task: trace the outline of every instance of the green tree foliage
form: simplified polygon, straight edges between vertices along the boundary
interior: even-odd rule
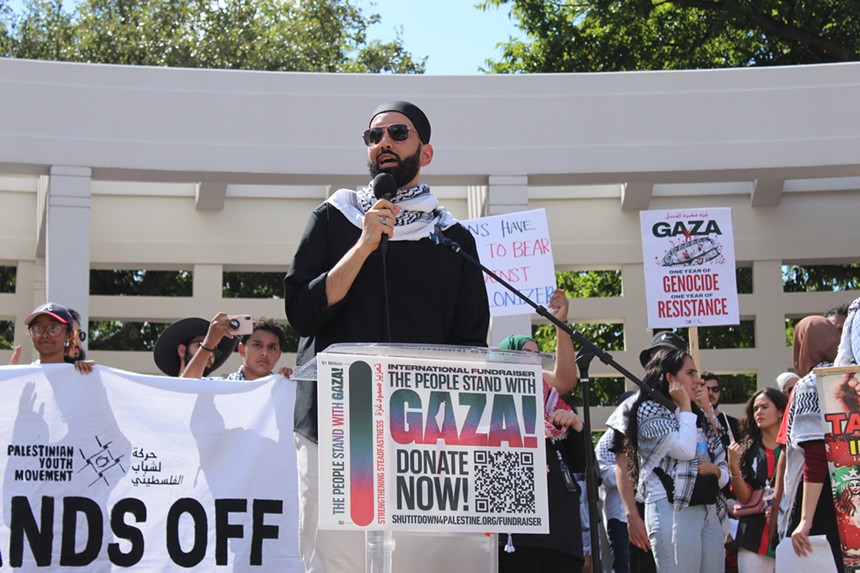
[[[5,349],[11,349],[14,345],[14,325],[13,321],[4,320],[0,320],[0,348]]]
[[[17,268],[10,266],[0,266],[0,292],[7,293],[14,293],[16,288]]]
[[[806,266],[798,265],[784,265],[782,269],[784,288],[784,292],[808,292],[854,290],[860,289],[860,263],[851,264]],[[851,301],[846,299],[846,303]]]
[[[479,5],[483,8],[509,6],[513,17],[527,36],[526,40],[512,39],[502,45],[504,54],[499,62],[487,61],[488,70],[499,73],[583,72],[712,68],[808,64],[857,60],[860,53],[860,11],[856,0],[817,0],[810,2],[782,0],[486,0]]]
[[[89,321],[88,347],[91,350],[132,351],[152,351],[156,340],[161,333],[168,325],[164,323],[111,321]]]
[[[350,0],[84,0],[68,9],[61,0],[27,0],[21,14],[0,10],[0,55],[21,58],[153,66],[319,72],[369,72],[423,73],[426,59],[416,60],[405,50],[399,37],[388,43],[366,41],[366,28],[380,20],[377,14],[366,14]]]
[[[283,288],[284,272],[223,272],[223,283],[222,296],[226,298],[248,298],[283,299]]]
[[[166,296],[189,297],[193,295],[192,273],[184,271],[115,270],[90,270],[90,294],[95,295],[130,296]]]
[[[622,295],[622,280],[621,271],[617,270],[607,271],[556,271],[557,286],[567,293],[569,297],[579,298],[602,297],[616,297]]]

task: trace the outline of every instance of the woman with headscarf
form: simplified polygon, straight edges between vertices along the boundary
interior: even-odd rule
[[[662,573],[723,573],[725,564],[724,548],[727,520],[727,509],[720,489],[727,485],[729,477],[724,449],[718,433],[695,402],[703,399],[703,384],[690,353],[677,350],[665,350],[657,353],[648,364],[643,381],[674,402],[678,407],[675,413],[641,393],[629,414],[627,437],[631,451],[627,458],[634,460],[633,472],[637,479],[637,498],[645,502],[645,522],[657,569]]]
[[[813,550],[808,536],[826,534],[838,570],[842,571],[842,556],[825,452],[821,410],[817,390],[817,378],[813,369],[831,366],[836,356],[840,338],[839,330],[822,316],[810,316],[800,320],[795,329],[793,351],[794,366],[801,379],[794,388],[788,415],[786,442],[786,468],[783,486],[788,509],[780,520],[780,531],[791,536],[794,551],[799,556],[805,556]]]
[[[581,492],[572,474],[584,470],[584,450],[585,438],[582,432],[583,422],[561,397],[576,386],[576,364],[572,341],[565,332],[557,328],[556,360],[553,370],[543,370],[544,425],[549,509],[549,534],[499,534],[499,573],[581,572],[583,568],[583,551],[579,505]],[[511,335],[499,344],[500,349],[538,352],[539,348],[535,340],[527,336]],[[567,321],[569,302],[563,290],[556,289],[546,307],[560,321]]]

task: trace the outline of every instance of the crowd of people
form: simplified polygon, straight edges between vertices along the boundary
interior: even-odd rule
[[[850,305],[800,320],[794,332],[793,371],[781,374],[773,384],[750,395],[741,420],[720,411],[721,381],[713,372],[700,372],[684,340],[673,332],[659,332],[640,355],[645,389],[624,396],[595,448],[611,569],[615,572],[772,572],[780,568],[773,551],[779,539],[788,539],[797,557],[813,551],[811,536],[826,535],[837,571],[842,569],[842,556],[827,466],[815,369],[832,364],[854,364],[860,353],[860,298]],[[388,173],[396,183],[392,191],[379,194],[373,184],[358,190],[340,189],[312,212],[284,281],[286,317],[301,337],[296,360],[299,367],[331,344],[345,342],[417,343],[486,346],[490,316],[482,271],[455,252],[438,246],[440,239],[452,242],[477,259],[474,237],[438,201],[419,174],[433,159],[430,122],[422,110],[408,101],[388,101],[374,109],[363,136],[371,178]],[[499,532],[498,562],[500,571],[589,571],[588,546],[583,541],[583,489],[574,475],[583,471],[591,444],[576,410],[564,400],[577,383],[573,342],[559,329],[554,369],[543,371],[544,424],[550,533],[537,535]],[[223,311],[210,320],[191,316],[166,327],[154,347],[155,364],[169,377],[208,378],[238,349],[243,365],[226,380],[254,380],[277,372],[289,377],[291,369],[277,367],[285,341],[284,328],[271,318],[258,317],[250,333],[239,335]],[[300,546],[303,565],[308,572],[364,572],[364,532],[319,530],[318,504],[318,430],[316,382],[298,380],[294,426],[300,486]],[[25,320],[41,364],[68,362],[85,375],[94,365],[86,357],[79,315],[61,304],[49,303],[36,308]],[[442,546],[434,557],[434,570],[470,570],[464,551],[449,552]],[[564,292],[556,289],[547,305],[553,316],[566,323],[570,304]],[[537,343],[530,337],[512,335],[500,345],[505,349],[538,352]],[[844,390],[857,396],[855,385]]]

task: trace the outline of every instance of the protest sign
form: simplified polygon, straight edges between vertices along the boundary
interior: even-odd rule
[[[0,473],[2,480],[0,539],[0,562],[4,567],[33,569],[106,571],[121,567],[133,571],[170,571],[194,567],[217,571],[302,571],[298,549],[297,484],[292,425],[295,385],[278,375],[251,382],[199,380],[146,376],[98,366],[88,375],[81,375],[69,364],[0,368],[5,400],[0,401]]]
[[[320,527],[324,529],[354,529],[428,532],[512,532],[547,533],[548,525],[541,368],[533,364],[512,364],[466,361],[383,356],[365,356],[322,353],[317,357],[319,401]]]
[[[545,209],[527,211],[487,217],[462,222],[474,236],[481,263],[537,304],[545,306],[553,292],[556,284],[554,265]],[[533,313],[533,308],[505,288],[494,279],[484,274],[490,306],[491,316],[507,316]]]
[[[648,325],[649,328],[673,328],[739,324],[739,314],[731,210],[727,208],[701,208],[663,211],[641,211],[640,216]]]
[[[815,369],[819,399],[823,415],[826,450],[831,481],[831,487],[846,573],[860,571],[860,396],[857,391],[860,366],[852,366]]]

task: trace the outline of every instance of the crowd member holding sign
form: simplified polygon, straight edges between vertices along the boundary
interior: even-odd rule
[[[837,354],[840,337],[839,329],[822,316],[808,316],[800,321],[795,328],[793,352],[795,370],[803,377],[797,383],[791,396],[786,433],[786,462],[783,494],[787,501],[788,511],[781,517],[780,531],[790,536],[795,553],[802,557],[813,551],[808,536],[826,534],[838,570],[842,572],[842,556],[826,458],[821,408],[818,395],[816,374],[813,369],[831,366]]]
[[[725,452],[717,432],[694,401],[698,398],[703,401],[703,386],[690,353],[674,350],[660,351],[648,364],[643,381],[676,403],[679,409],[674,413],[640,393],[629,414],[627,435],[637,480],[637,491],[645,503],[645,521],[657,568],[661,573],[722,572],[725,566],[724,547],[724,525],[727,519],[726,505],[720,491],[729,481]]]
[[[584,470],[586,445],[582,435],[583,421],[561,397],[575,387],[577,381],[575,355],[572,339],[562,330],[556,327],[557,343],[555,364],[552,371],[543,370],[544,425],[549,509],[549,534],[500,534],[499,569],[500,573],[580,572],[583,566],[582,526],[579,507],[582,490],[575,480],[573,474]],[[539,352],[538,344],[533,338],[520,335],[512,335],[500,342],[499,349]],[[555,289],[547,307],[555,318],[567,322],[569,302],[563,289]]]
[[[68,350],[73,343],[73,338],[76,334],[73,315],[66,306],[50,302],[37,308],[25,318],[25,323],[31,336],[34,347],[39,355],[39,364],[65,363]],[[82,373],[90,373],[94,364],[93,360],[76,360],[74,364],[75,369]],[[18,357],[13,357],[16,364]]]
[[[273,319],[268,317],[259,317],[254,321],[252,335],[242,335],[237,348],[244,362],[236,371],[221,379],[241,381],[250,381],[271,375],[281,355],[286,339],[284,328]],[[226,312],[219,312],[210,322],[206,335],[198,346],[202,352],[196,352],[179,376],[183,378],[202,378],[209,359],[224,339],[231,339],[235,336],[231,332],[231,318]],[[288,378],[292,373],[292,369],[283,366],[278,373]]]
[[[331,344],[343,342],[394,342],[486,346],[490,314],[482,272],[457,253],[430,240],[431,233],[438,230],[477,260],[478,255],[472,235],[436,200],[428,186],[419,182],[420,171],[431,163],[434,151],[430,143],[431,125],[420,107],[405,101],[389,101],[378,106],[371,115],[368,128],[363,134],[371,177],[388,172],[396,181],[394,197],[377,199],[371,185],[356,191],[341,189],[313,211],[285,279],[285,307],[288,320],[301,336],[296,364],[302,365]],[[300,493],[300,543],[305,571],[355,572],[364,570],[364,533],[318,530],[318,445],[317,391],[315,381],[298,381],[294,425],[298,458]],[[383,238],[388,250],[380,248]],[[387,280],[382,272],[387,265]]]
[[[748,401],[745,410],[746,415],[741,424],[741,428],[736,441],[729,446],[728,459],[732,489],[739,505],[749,504],[754,494],[761,499],[772,499],[777,462],[783,449],[777,442],[777,433],[786,408],[787,397],[776,388],[765,388],[757,391]],[[736,539],[738,547],[738,573],[773,573],[775,569],[774,553],[771,547],[766,512],[770,513],[770,507],[766,506],[760,512],[737,515],[739,521]]]

